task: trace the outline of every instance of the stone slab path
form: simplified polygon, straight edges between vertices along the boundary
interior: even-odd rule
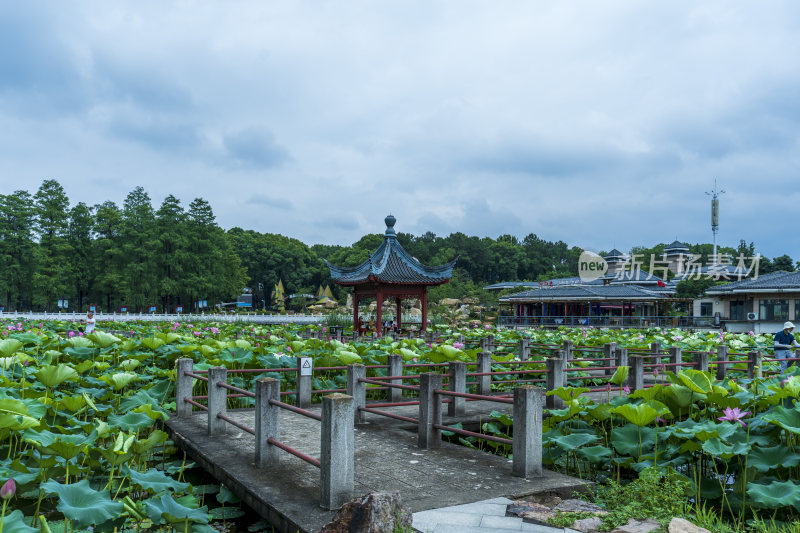
[[[546,470],[541,478],[524,479],[511,476],[511,461],[503,457],[448,443],[435,450],[422,450],[417,447],[416,426],[406,422],[367,413],[367,423],[355,427],[355,496],[375,491],[398,491],[404,503],[413,513],[504,497],[519,499],[533,493],[556,492],[568,495],[584,486],[581,480]],[[226,436],[210,438],[206,432],[206,412],[198,412],[187,418],[172,417],[166,424],[174,442],[211,474],[227,486],[280,531],[292,532],[317,532],[335,513],[319,508],[319,469],[288,454],[283,454],[281,466],[258,470],[254,465],[254,437],[230,425]],[[313,457],[320,457],[320,425],[317,421],[286,411],[281,411],[281,441]],[[443,417],[443,424],[476,424],[493,410],[509,412],[511,406],[490,402],[467,402],[467,414],[457,418]],[[228,411],[228,416],[243,424],[254,426],[254,409]],[[414,417],[418,408],[414,406],[382,408],[397,414]],[[496,518],[486,518],[488,524]]]
[[[491,532],[508,533],[515,531],[534,533],[574,533],[570,528],[558,528],[523,522],[522,518],[505,516],[506,508],[513,501],[504,497],[500,497],[471,503],[417,512],[413,514],[413,527],[422,533],[487,533]]]

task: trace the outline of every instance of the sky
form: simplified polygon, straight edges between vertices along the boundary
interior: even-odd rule
[[[397,232],[490,236],[533,234],[595,251],[679,241],[711,242],[709,191],[717,180],[722,189],[719,240],[725,246],[753,240],[761,254],[800,256],[795,230],[800,197],[800,3],[792,1],[548,1],[526,2],[419,1],[389,2],[359,1],[274,2],[233,0],[224,2],[157,1],[0,2],[0,194],[24,188],[34,193],[44,179],[57,179],[74,203],[121,202],[134,187],[143,186],[157,207],[171,193],[187,205],[198,196],[210,201],[220,225],[289,235],[305,242],[348,245],[367,233],[381,233],[389,211],[397,217]]]

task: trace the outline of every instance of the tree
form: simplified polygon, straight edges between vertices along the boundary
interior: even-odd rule
[[[158,246],[156,254],[156,274],[158,281],[158,293],[163,309],[169,309],[179,303],[182,295],[186,295],[188,291],[185,275],[191,267],[191,256],[189,252],[189,243],[187,221],[187,216],[176,197],[168,194],[156,214],[155,227],[155,236],[158,242]]]
[[[48,312],[54,300],[65,293],[72,277],[70,257],[71,249],[67,237],[69,200],[62,186],[56,180],[45,180],[34,196],[34,202],[36,218],[36,231],[39,237],[37,268],[33,276],[36,299]]]
[[[774,271],[778,271],[795,272],[795,267],[794,262],[790,256],[786,255],[782,255],[773,259],[772,264]]]
[[[93,232],[94,237],[92,254],[95,273],[92,293],[98,302],[105,302],[107,310],[111,310],[113,305],[118,302],[122,285],[122,271],[123,267],[121,241],[122,214],[118,207],[115,203],[108,201],[94,207],[95,214]]]
[[[71,277],[71,284],[72,288],[70,296],[77,297],[78,309],[83,309],[84,299],[93,283],[95,271],[92,267],[91,262],[93,248],[92,241],[93,218],[91,210],[85,203],[79,202],[70,211],[67,232],[67,241],[71,249],[69,260],[69,270]]]
[[[135,309],[141,310],[156,301],[158,294],[158,286],[156,260],[155,254],[158,248],[158,242],[155,232],[155,218],[149,195],[139,186],[129,193],[124,201],[120,229],[121,257],[125,258],[122,265],[120,289],[128,305]]]
[[[35,267],[36,245],[33,239],[35,217],[33,199],[27,191],[20,190],[8,195],[0,195],[0,285],[6,289],[2,296],[7,310],[21,310],[25,306],[30,307],[33,296],[33,278]]]

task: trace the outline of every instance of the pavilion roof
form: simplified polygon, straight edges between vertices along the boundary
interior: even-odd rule
[[[401,285],[437,285],[449,282],[457,258],[452,261],[440,266],[434,267],[424,265],[406,251],[399,242],[393,227],[396,221],[395,217],[388,215],[385,220],[387,226],[383,242],[363,263],[353,267],[347,267],[335,266],[326,260],[333,282],[340,285],[358,285],[366,283],[381,283]]]

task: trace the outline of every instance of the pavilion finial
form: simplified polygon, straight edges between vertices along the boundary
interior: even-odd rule
[[[397,235],[394,229],[394,226],[396,222],[396,218],[390,214],[385,218],[385,221],[387,228],[385,232],[385,236],[389,237],[389,236],[393,237]]]

